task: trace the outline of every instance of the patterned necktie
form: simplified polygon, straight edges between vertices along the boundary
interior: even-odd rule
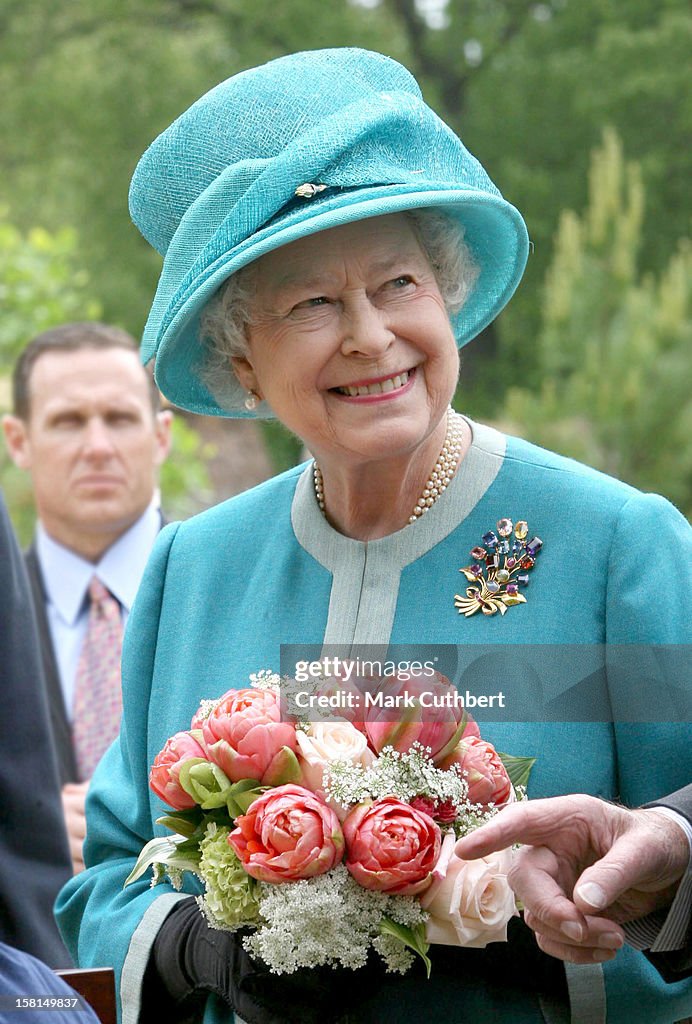
[[[123,633],[120,604],[97,578],[93,576],[88,590],[90,602],[88,624],[76,672],[73,711],[73,739],[79,779],[83,781],[90,778],[98,761],[119,732],[122,707],[120,665]]]

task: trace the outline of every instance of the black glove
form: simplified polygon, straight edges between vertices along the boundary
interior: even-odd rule
[[[260,962],[251,958],[241,944],[246,931],[232,932],[211,929],[193,897],[181,901],[167,917],[157,935],[144,979],[141,1020],[164,1019],[177,1022],[201,1020],[205,998],[211,993],[221,997],[248,1024],[336,1024],[335,1006],[339,1008],[339,1016],[345,1015],[379,983],[385,972],[376,962],[356,972],[342,968],[321,967],[300,969],[291,974],[276,975]]]

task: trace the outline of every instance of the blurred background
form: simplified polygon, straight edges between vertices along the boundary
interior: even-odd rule
[[[204,91],[238,71],[295,50],[350,45],[379,50],[403,62],[418,77],[425,98],[455,130],[526,219],[534,246],[525,278],[507,312],[465,350],[456,408],[668,497],[692,516],[692,251],[689,195],[692,181],[691,7],[686,0],[349,0],[46,0],[0,0],[0,412],[9,408],[8,374],[18,353],[36,332],[68,320],[103,319],[141,335],[161,263],[128,219],[127,190],[133,167],[150,141]],[[163,470],[163,501],[168,518],[184,517],[299,460],[300,444],[278,427],[178,415],[174,454]],[[26,542],[33,527],[29,484],[2,452],[0,481],[21,537]]]

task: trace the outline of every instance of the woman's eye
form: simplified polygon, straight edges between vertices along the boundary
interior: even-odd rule
[[[300,310],[316,308],[329,304],[329,299],[324,296],[317,296],[303,300],[295,305],[292,309],[296,310]]]
[[[407,275],[402,275],[389,282],[390,286],[396,289],[399,289],[407,286],[412,283],[412,278]]]

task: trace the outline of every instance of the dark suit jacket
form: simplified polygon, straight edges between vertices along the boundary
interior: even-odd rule
[[[62,689],[47,616],[45,587],[37,554],[33,544],[24,555],[38,629],[45,686],[54,745],[57,755],[59,779],[61,786],[69,782],[79,782],[72,740],[71,726],[67,716]]]
[[[664,979],[669,982],[674,982],[686,977],[692,976],[692,907],[685,945],[682,949],[674,952],[653,954],[646,954]],[[691,784],[646,806],[666,806],[676,811],[688,819],[692,824],[692,784]]]
[[[26,575],[4,505],[0,498],[0,940],[43,959],[50,966],[69,966],[71,962],[54,923],[52,905],[59,889],[73,874],[62,814],[34,617]]]

